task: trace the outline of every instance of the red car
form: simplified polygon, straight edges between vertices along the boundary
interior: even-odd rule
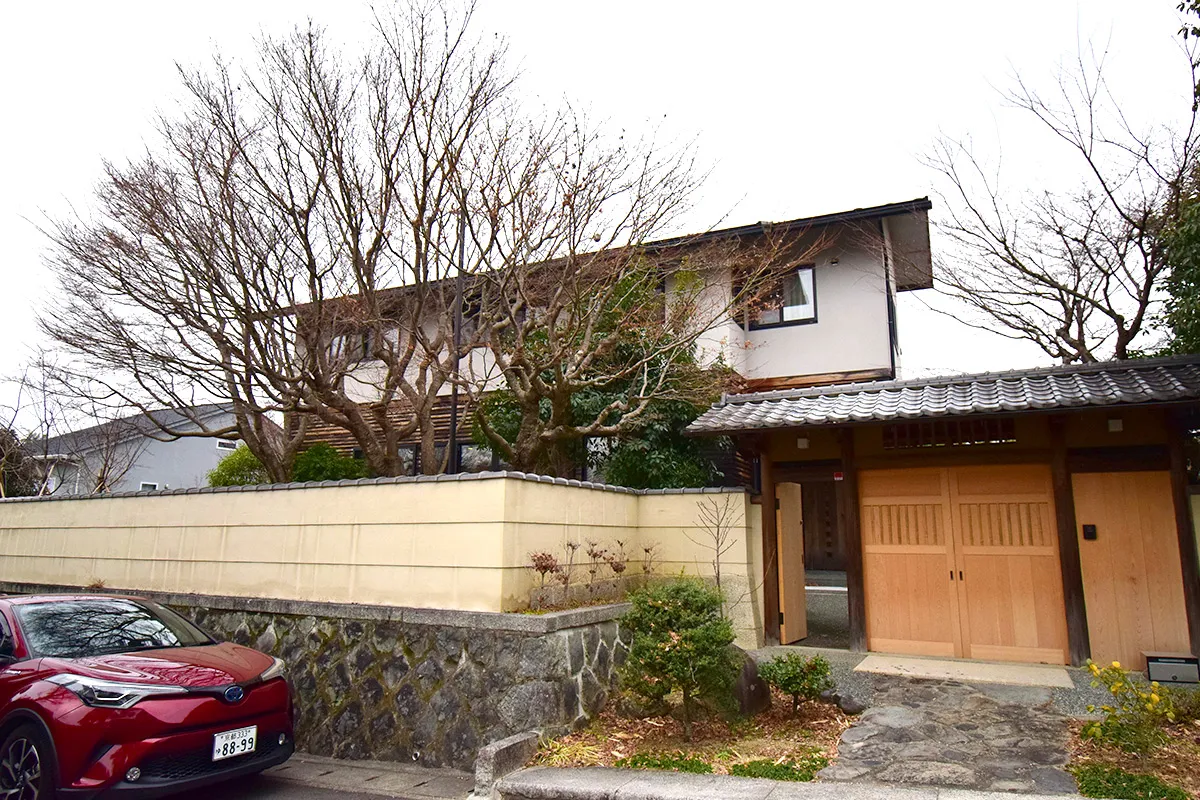
[[[292,700],[282,661],[244,646],[217,642],[184,618],[157,603],[132,597],[47,595],[0,597],[0,798],[7,800],[48,800],[52,798],[152,798],[256,773],[286,761],[294,751]]]

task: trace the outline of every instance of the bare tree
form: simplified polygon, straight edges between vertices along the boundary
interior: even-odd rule
[[[156,422],[132,409],[120,410],[75,391],[74,385],[63,383],[53,363],[42,353],[26,365],[20,377],[13,381],[16,401],[9,430],[14,430],[19,417],[22,435],[13,439],[23,466],[22,471],[34,494],[45,495],[59,492],[82,493],[109,493],[134,466],[150,438],[162,435]]]
[[[450,336],[460,210],[475,181],[495,175],[484,147],[473,146],[496,115],[512,80],[502,68],[503,46],[485,47],[469,36],[470,8],[459,14],[428,2],[394,18],[377,18],[375,44],[359,59],[338,51],[311,25],[283,38],[261,41],[258,63],[240,70],[219,60],[210,71],[180,71],[186,93],[182,114],[161,118],[159,144],[145,158],[127,165],[107,164],[93,213],[55,221],[48,231],[54,247],[50,262],[62,289],[54,313],[42,315],[42,327],[64,351],[63,373],[92,388],[93,398],[144,409],[193,405],[202,400],[229,402],[238,422],[229,429],[165,434],[218,436],[236,433],[260,459],[273,480],[285,480],[312,417],[349,431],[377,475],[399,474],[398,441],[419,432],[426,468],[437,469],[430,412],[458,357]],[[283,436],[269,420],[279,413],[292,420]]]
[[[517,469],[567,475],[580,456],[575,450],[588,437],[615,437],[636,429],[655,401],[678,399],[707,402],[727,374],[698,358],[698,344],[713,328],[737,319],[787,273],[829,245],[825,236],[809,231],[782,234],[764,230],[753,235],[714,239],[703,235],[650,244],[686,212],[701,181],[692,147],[661,148],[652,140],[611,139],[569,114],[541,130],[538,146],[503,155],[513,164],[503,180],[487,184],[496,197],[485,196],[470,217],[472,241],[482,243],[493,268],[476,274],[474,284],[476,335],[485,355],[461,378],[481,409],[496,388],[506,389],[517,422],[504,432],[483,412],[476,419],[491,446]],[[507,202],[513,204],[520,227],[501,228],[485,210]]]
[[[13,400],[11,405],[0,406],[0,498],[33,494],[36,490],[37,480],[36,465],[32,458],[28,432],[23,429],[24,422],[29,418],[29,409],[32,399],[26,390],[24,374],[20,379],[5,381],[13,386]]]
[[[937,226],[947,241],[939,265],[941,290],[961,301],[974,313],[962,321],[1011,339],[1031,341],[1051,357],[1067,363],[1129,357],[1149,343],[1147,336],[1162,299],[1162,285],[1168,270],[1163,235],[1180,213],[1180,201],[1197,164],[1197,110],[1191,99],[1197,76],[1194,49],[1186,53],[1191,75],[1181,105],[1182,117],[1176,125],[1140,129],[1127,117],[1105,78],[1105,53],[1082,52],[1071,67],[1060,72],[1054,91],[1045,96],[1020,78],[1005,100],[1037,122],[1050,147],[1065,147],[1079,170],[1073,186],[1066,191],[1030,190],[1015,196],[1003,187],[999,169],[974,153],[970,139],[941,139],[925,160],[946,179],[948,187],[942,194],[945,215]]]
[[[716,587],[721,588],[721,558],[737,544],[735,529],[739,514],[738,502],[734,499],[734,495],[724,494],[719,501],[716,497],[707,497],[697,505],[697,525],[703,533],[700,539],[685,533],[688,539],[698,546],[713,552],[712,562]]]
[[[653,398],[687,394],[714,381],[695,368],[696,341],[755,291],[767,271],[804,259],[805,248],[764,233],[752,241],[712,244],[701,238],[654,249],[643,245],[680,220],[701,180],[691,145],[664,147],[649,139],[633,143],[589,126],[570,110],[523,108],[504,63],[505,47],[471,35],[471,6],[458,13],[432,0],[419,0],[396,17],[377,17],[375,41],[360,58],[339,51],[313,26],[260,43],[258,63],[240,70],[220,60],[209,71],[181,71],[186,94],[182,114],[161,119],[159,143],[145,158],[125,166],[108,164],[93,213],[55,222],[49,230],[62,298],[41,325],[64,351],[64,373],[100,401],[146,409],[228,401],[238,421],[229,430],[163,431],[178,435],[240,435],[275,480],[285,480],[311,419],[349,431],[375,475],[401,474],[400,441],[419,438],[423,469],[438,472],[451,454],[436,447],[433,410],[444,394],[457,389],[476,401],[499,388],[508,389],[519,407],[519,432],[511,441],[489,428],[487,438],[517,468],[569,471],[568,446],[590,436],[611,436],[635,426]],[[707,291],[703,270],[737,255],[737,283],[718,297]],[[587,391],[611,395],[586,420],[571,412],[576,397]],[[283,436],[265,422],[278,413],[290,421]]]

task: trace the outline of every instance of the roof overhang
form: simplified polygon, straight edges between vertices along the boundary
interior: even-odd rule
[[[884,381],[730,396],[717,403],[687,427],[691,435],[734,435],[795,428],[830,427],[977,415],[1006,415],[1073,410],[1200,404],[1200,354],[1169,358],[1103,362],[1095,364],[1050,367],[1011,372],[953,376],[907,381]]]

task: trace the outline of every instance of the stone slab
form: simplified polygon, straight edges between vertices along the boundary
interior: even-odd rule
[[[536,732],[527,731],[490,743],[481,749],[476,759],[474,796],[478,798],[491,798],[495,796],[494,791],[495,785],[500,779],[524,766],[538,750],[538,736]]]
[[[950,660],[876,654],[870,654],[855,667],[855,671],[934,680],[951,680],[969,684],[996,684],[1043,687],[1070,688],[1074,685],[1066,668],[1059,666],[984,662],[954,659]]]

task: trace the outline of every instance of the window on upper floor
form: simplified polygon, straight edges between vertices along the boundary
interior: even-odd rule
[[[817,322],[817,311],[815,285],[815,268],[811,265],[804,265],[787,274],[767,293],[763,297],[753,304],[750,310],[750,329],[756,329],[790,325],[813,323]]]

